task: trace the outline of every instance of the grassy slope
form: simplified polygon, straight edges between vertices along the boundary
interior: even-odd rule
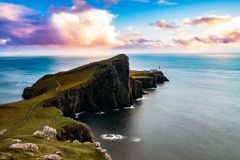
[[[57,82],[59,82],[61,86],[55,94],[64,90],[66,90],[75,87],[79,85],[84,85],[89,80],[92,78],[94,78],[93,75],[99,71],[98,66],[109,63],[108,64],[112,62],[113,61],[120,60],[124,60],[125,56],[119,55],[120,56],[116,56],[110,59],[100,61],[91,63],[65,72],[60,72],[56,74],[51,75],[47,75],[42,78],[36,82],[33,86],[34,89],[37,90],[42,90],[43,88],[47,91],[56,90],[56,89],[58,86]]]
[[[17,159],[35,159],[43,155],[47,154],[51,154],[58,150],[63,152],[62,159],[85,159],[104,160],[103,156],[96,148],[93,144],[85,145],[75,145],[67,142],[51,141],[44,139],[39,138],[32,136],[32,133],[37,130],[41,130],[44,126],[48,125],[57,129],[59,129],[63,126],[68,124],[72,124],[81,123],[73,120],[73,119],[60,116],[60,110],[54,107],[43,108],[41,105],[42,100],[47,97],[40,96],[33,99],[22,101],[0,106],[0,130],[5,128],[10,131],[5,135],[0,137],[0,152],[1,150],[0,158],[2,153],[10,153],[14,155],[13,157],[17,157]],[[24,142],[34,143],[38,145],[40,152],[32,156],[24,152],[9,151],[7,148],[12,143],[11,139],[20,139]],[[40,103],[36,106],[27,122],[19,128],[15,128],[25,120],[31,110],[33,105]]]
[[[130,71],[130,76],[133,77],[140,76],[149,77],[158,76],[162,75],[162,72],[160,71],[156,71],[152,72],[148,71],[139,71],[134,70]]]

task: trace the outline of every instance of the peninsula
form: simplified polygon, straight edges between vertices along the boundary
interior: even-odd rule
[[[128,57],[122,54],[109,59],[91,63],[71,70],[54,74],[45,75],[30,87],[25,88],[22,95],[25,100],[2,105],[0,105],[0,158],[13,159],[50,159],[55,156],[55,159],[61,158],[66,159],[92,159],[96,160],[111,159],[109,155],[101,148],[99,143],[94,142],[94,138],[90,128],[86,125],[73,119],[78,113],[85,112],[90,112],[109,111],[131,106],[135,99],[141,98],[144,93],[143,89],[157,87],[157,84],[162,83],[168,80],[160,70],[142,71],[130,71]]]

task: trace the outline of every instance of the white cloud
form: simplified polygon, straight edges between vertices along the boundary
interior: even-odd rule
[[[171,2],[167,0],[160,0],[156,3],[163,5],[176,5],[178,3],[174,2]]]
[[[111,14],[105,10],[95,9],[89,9],[84,11],[76,13],[75,12],[71,13],[66,12],[54,13],[51,18],[52,25],[56,29],[63,40],[65,44],[71,45],[87,47],[112,47],[117,46],[123,44],[118,38],[118,34],[115,29],[115,28],[111,23],[115,17],[113,14]]]
[[[7,42],[11,41],[8,39],[0,39],[0,45],[6,45],[7,43]]]

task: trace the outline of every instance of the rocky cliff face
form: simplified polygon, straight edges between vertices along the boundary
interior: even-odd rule
[[[58,140],[63,141],[72,140],[70,141],[77,140],[82,143],[87,142],[92,142],[94,141],[93,138],[94,137],[93,134],[89,128],[81,124],[75,124],[73,125],[69,125],[63,126],[61,130],[59,130],[56,136]]]
[[[86,84],[77,86],[73,88],[66,90],[62,92],[57,96],[47,102],[47,105],[51,105],[51,103],[56,106],[62,110],[65,116],[75,116],[75,114],[84,111],[105,111],[123,107],[131,105],[132,101],[130,89],[129,78],[129,70],[128,57],[121,55],[115,59],[102,63],[97,64],[97,72],[93,76]]]
[[[131,74],[130,75],[133,79],[141,82],[142,86],[143,89],[152,88],[156,88],[157,86],[157,84],[161,84],[165,82],[165,81],[169,81],[164,75],[161,71],[155,70],[151,70],[149,71],[131,71]]]
[[[142,88],[149,88],[156,87],[157,82],[161,82],[163,79],[159,76],[154,76],[142,78],[130,78],[129,71],[129,63],[127,55],[119,55],[110,59],[102,61],[89,64],[77,69],[72,70],[64,73],[58,73],[54,75],[48,75],[42,78],[38,81],[31,87],[25,88],[23,95],[24,98],[31,98],[42,94],[48,92],[48,88],[57,87],[56,82],[52,82],[54,78],[59,80],[66,75],[68,76],[77,72],[81,73],[82,72],[86,74],[88,70],[92,72],[91,76],[85,82],[66,89],[60,91],[55,95],[49,99],[45,102],[45,106],[55,106],[61,109],[64,115],[74,117],[76,113],[84,111],[104,111],[130,106],[135,99],[142,97]],[[53,84],[46,84],[48,87],[39,87],[41,83],[42,85],[48,82]],[[66,86],[66,82],[62,83],[63,87]]]

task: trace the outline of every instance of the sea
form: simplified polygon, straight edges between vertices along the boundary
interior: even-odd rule
[[[87,124],[91,129],[95,136],[95,140],[100,142],[102,147],[106,149],[111,156],[113,160],[240,160],[240,54],[147,54],[141,54],[139,55],[129,55],[130,67],[133,70],[143,70],[160,68],[170,81],[160,85],[156,89],[147,89],[148,94],[139,99],[134,102],[133,106],[105,113],[104,112],[78,115],[78,120]],[[24,88],[31,85],[43,75],[66,70],[98,60],[106,58],[106,57],[89,58],[77,57],[12,57],[0,57],[0,104],[21,100],[21,95]]]

